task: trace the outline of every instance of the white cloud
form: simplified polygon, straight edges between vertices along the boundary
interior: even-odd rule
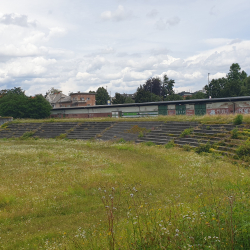
[[[149,13],[148,12],[146,16],[150,18],[154,18],[160,13],[155,9],[151,10]]]
[[[160,30],[168,29],[179,24],[180,22],[180,18],[176,16],[174,17],[173,17],[169,19],[165,20],[161,18],[155,23],[155,27]]]
[[[124,7],[121,5],[119,5],[117,9],[114,12],[110,11],[106,11],[101,14],[101,18],[105,21],[113,21],[117,22],[122,21],[128,19],[130,19],[133,15],[132,16],[132,11],[126,11]]]
[[[23,27],[28,27],[30,26],[35,27],[37,22],[29,20],[27,15],[22,15],[14,13],[10,13],[12,14],[5,14],[0,17],[0,23],[7,25],[15,25]]]

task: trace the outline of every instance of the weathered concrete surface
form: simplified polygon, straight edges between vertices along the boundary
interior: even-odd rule
[[[0,117],[0,126],[7,122],[14,120],[13,119],[12,117],[4,118],[5,117]]]

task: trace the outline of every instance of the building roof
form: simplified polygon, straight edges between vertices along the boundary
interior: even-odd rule
[[[56,103],[60,101],[60,99],[65,97],[67,96],[61,93],[56,93],[58,94],[51,94],[47,95],[46,99],[51,103]]]

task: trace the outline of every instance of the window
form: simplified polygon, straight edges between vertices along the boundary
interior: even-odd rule
[[[87,106],[90,106],[90,104],[87,104]]]
[[[89,96],[87,99],[88,100],[90,100]]]
[[[84,97],[81,97],[80,100],[83,101],[85,100]]]

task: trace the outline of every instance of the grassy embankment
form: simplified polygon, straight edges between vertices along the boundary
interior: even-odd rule
[[[102,143],[67,140],[37,140],[30,139],[26,140],[0,140],[0,249],[250,249],[250,198],[250,175],[249,170],[222,160],[211,155],[199,155],[194,152],[187,152],[177,148],[168,149],[158,146],[137,145],[126,143]]]
[[[237,115],[235,114],[231,114],[233,115],[218,115],[190,116],[183,115],[171,116],[163,116],[151,117],[129,118],[90,118],[62,118],[54,119],[56,118],[48,119],[16,119],[11,123],[26,123],[55,122],[77,122],[104,121],[122,122],[125,121],[159,121],[164,122],[175,121],[179,121],[186,122],[184,121],[196,122],[206,124],[224,124],[233,123],[233,121]],[[245,114],[244,113],[243,118],[244,123],[250,124],[250,114]]]

